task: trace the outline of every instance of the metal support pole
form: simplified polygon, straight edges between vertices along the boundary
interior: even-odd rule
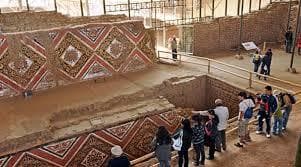
[[[192,0],[192,11],[191,16],[192,14],[192,21],[194,17],[193,13],[194,15],[194,7],[193,9],[194,4],[194,0]]]
[[[200,4],[199,15],[199,21],[201,21],[202,13],[202,0],[200,0]]]
[[[80,4],[81,16],[84,16],[83,5],[82,0],[80,0]]]
[[[243,21],[243,14],[244,4],[244,0],[240,0],[242,1],[241,4],[241,11],[240,15],[241,13],[240,17],[241,16],[240,21],[240,25],[239,40],[238,55],[242,54],[241,53],[241,49],[242,39],[242,35]]]
[[[252,0],[249,0],[249,13],[251,13],[252,9]]]
[[[157,2],[155,0],[155,30],[157,30]]]
[[[238,0],[237,15],[238,17],[240,14],[240,4],[241,0]]]
[[[272,2],[272,0],[270,0],[270,5]]]
[[[31,10],[30,9],[28,0],[26,0],[26,3],[27,11]]]
[[[106,0],[103,0],[103,7],[104,15],[106,15]]]
[[[295,32],[294,43],[293,41],[294,46],[293,44],[293,49],[291,57],[290,66],[291,70],[293,68],[293,64],[295,52],[295,48],[297,41],[298,34],[299,30],[300,18],[300,14],[301,2],[299,2],[298,9],[297,20]]]
[[[54,4],[55,12],[57,12],[57,2],[58,1],[54,0]]]
[[[225,16],[227,16],[227,12],[228,4],[228,0],[225,0]]]
[[[286,30],[288,30],[290,26],[290,20],[291,14],[292,0],[289,1],[288,14],[287,25]]]
[[[130,0],[128,0],[128,12],[129,20],[131,20],[131,8],[130,10],[131,7]]]
[[[150,3],[150,22],[152,28],[153,26],[153,0],[151,0]]]
[[[261,10],[261,0],[259,0],[259,6],[258,10]]]
[[[211,68],[211,61],[212,60],[208,59],[208,74],[210,74],[211,70],[210,72]]]
[[[212,0],[212,18],[214,18],[214,12],[215,0]]]

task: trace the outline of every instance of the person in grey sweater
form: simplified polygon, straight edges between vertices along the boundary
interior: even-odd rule
[[[152,142],[153,148],[154,146],[156,158],[158,159],[160,166],[161,167],[170,167],[171,155],[172,140],[170,135],[166,128],[164,126],[160,126],[155,137]]]

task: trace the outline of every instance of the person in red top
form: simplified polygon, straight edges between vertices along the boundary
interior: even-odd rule
[[[297,41],[298,55],[301,55],[301,34],[299,34],[298,37]]]

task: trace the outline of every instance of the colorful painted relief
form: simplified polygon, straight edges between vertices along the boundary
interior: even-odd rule
[[[30,90],[37,91],[54,87],[61,84],[65,84],[103,77],[108,77],[114,75],[114,73],[121,73],[137,71],[144,69],[152,64],[155,56],[154,46],[149,34],[145,29],[142,22],[136,21],[108,24],[91,24],[69,28],[54,29],[47,31],[30,33],[18,34],[18,41],[13,42],[19,43],[15,49],[15,44],[7,40],[15,34],[9,34],[9,36],[1,35],[0,38],[0,97],[14,96],[20,94],[26,90]]]
[[[159,126],[165,126],[168,130],[171,133],[175,132],[179,127],[182,117],[176,111],[169,111],[164,113],[127,122],[111,127],[99,130],[89,134],[85,134],[44,145],[27,151],[8,156],[0,157],[0,167],[16,167],[20,166],[29,167],[33,166],[62,167],[98,167],[105,166],[110,157],[110,148],[115,145],[120,145],[123,149],[126,155],[132,160],[152,152],[151,142],[153,139]]]

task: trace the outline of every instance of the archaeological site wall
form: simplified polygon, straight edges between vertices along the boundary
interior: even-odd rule
[[[5,33],[0,36],[0,97],[16,96],[27,90],[38,91],[60,86],[93,79],[103,78],[144,69],[152,65],[155,59],[155,43],[151,31],[145,29],[142,22],[138,21],[122,21],[124,22],[106,23],[91,23],[82,25],[26,32],[14,33]]]
[[[242,41],[245,42],[254,41],[258,45],[264,42],[283,42],[284,34],[286,30],[288,11],[288,3],[284,2],[276,2],[259,11],[255,11],[251,13],[244,16],[243,23]],[[224,50],[229,50],[237,48],[239,45],[240,17],[223,17],[214,19],[213,21],[207,22],[198,23],[194,25],[194,54],[198,56],[202,56],[209,53],[212,53]],[[297,9],[294,3],[292,15],[292,18],[296,18]],[[292,20],[292,26],[295,27],[295,22],[296,21]]]
[[[238,102],[237,95],[242,89],[223,81],[212,77],[213,76],[190,76],[179,78],[172,78],[156,86],[136,93],[110,99],[109,101],[96,103],[75,108],[70,108],[58,113],[54,114],[50,121],[51,127],[40,134],[34,134],[27,139],[26,137],[0,143],[0,165],[4,167],[17,166],[50,166],[54,167],[63,166],[75,166],[79,167],[83,166],[105,166],[110,156],[110,150],[113,145],[120,145],[128,157],[133,160],[152,152],[152,148],[150,144],[159,126],[165,126],[170,133],[174,133],[180,125],[183,118],[191,116],[191,109],[202,110],[214,107],[214,100],[217,98],[224,100],[225,106],[229,107],[231,118],[237,115],[237,110]],[[79,119],[73,119],[75,115]]]

